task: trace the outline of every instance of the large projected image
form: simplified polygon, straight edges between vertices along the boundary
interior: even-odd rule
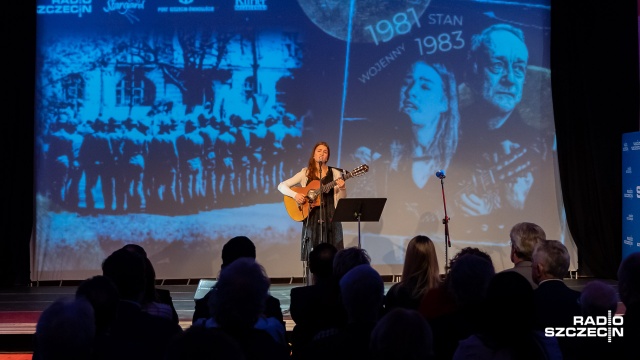
[[[563,227],[561,198],[556,172],[549,64],[549,0],[515,2],[420,0],[393,1],[369,0],[335,1],[294,0],[266,1],[249,5],[246,1],[196,0],[123,1],[87,0],[64,6],[52,0],[37,1],[36,150],[37,217],[34,238],[36,280],[87,278],[99,272],[103,258],[126,243],[142,244],[154,264],[158,278],[192,278],[215,277],[220,266],[220,248],[231,236],[246,235],[256,243],[259,259],[270,277],[300,277],[305,273],[300,258],[301,223],[288,215],[278,184],[305,168],[315,142],[326,141],[331,147],[330,165],[350,171],[366,165],[368,172],[347,180],[348,198],[387,198],[380,222],[344,222],[345,247],[361,243],[381,274],[400,274],[407,240],[418,234],[428,235],[437,244],[442,271],[447,260],[462,247],[476,246],[490,253],[498,270],[509,267],[509,228],[520,221],[540,223],[549,238],[562,240],[575,251]],[[445,246],[445,221],[452,246]]]

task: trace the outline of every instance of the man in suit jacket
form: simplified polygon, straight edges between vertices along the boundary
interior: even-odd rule
[[[529,282],[534,290],[538,285],[533,281],[532,274],[532,255],[535,245],[541,240],[546,240],[546,235],[543,229],[538,224],[527,222],[521,222],[513,226],[510,231],[510,241],[511,247],[510,260],[514,263],[514,267],[502,271],[507,272],[513,271],[518,273],[525,277]]]
[[[570,256],[567,249],[559,240],[542,240],[536,246],[533,253],[532,276],[538,287],[534,292],[534,313],[537,326],[542,330],[548,327],[573,327],[573,316],[581,316],[581,311],[579,303],[580,292],[569,288],[563,280],[569,269],[570,261]],[[573,359],[575,354],[575,339],[562,337],[557,339],[565,359]]]

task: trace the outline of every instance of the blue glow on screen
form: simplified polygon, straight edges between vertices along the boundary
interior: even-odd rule
[[[483,2],[476,1],[414,0],[397,1],[361,0],[326,2],[307,0],[224,1],[220,0],[154,1],[81,0],[74,2],[37,0],[36,144],[37,210],[35,275],[39,279],[84,278],[99,272],[101,260],[125,243],[140,243],[148,251],[160,278],[196,278],[216,276],[222,244],[234,235],[247,235],[258,245],[259,259],[272,277],[299,276],[300,224],[288,218],[276,185],[305,167],[314,143],[327,140],[334,153],[330,165],[350,170],[366,162],[371,170],[363,176],[348,181],[349,197],[388,197],[381,221],[363,225],[363,244],[382,273],[398,273],[407,241],[418,233],[429,235],[438,245],[444,266],[443,221],[444,193],[454,247],[481,246],[493,256],[497,268],[508,267],[508,230],[515,222],[530,221],[542,224],[550,238],[562,238],[560,194],[556,187],[549,63],[549,1]],[[514,116],[496,131],[487,132],[480,119],[489,109],[470,110],[475,102],[469,57],[474,35],[497,23],[521,29],[528,58],[522,70],[526,80]],[[419,63],[440,64],[451,74],[443,88],[457,96],[445,106],[454,119],[430,132],[417,123],[420,102],[408,99],[417,74]],[[472,160],[484,143],[500,148],[501,154],[483,168]],[[486,71],[516,73],[517,65],[506,58],[492,65],[479,61]],[[357,244],[357,226],[345,223],[346,246]],[[440,168],[447,172],[444,184],[434,174]],[[498,154],[494,148],[484,155]]]

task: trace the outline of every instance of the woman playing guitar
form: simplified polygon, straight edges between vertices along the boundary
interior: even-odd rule
[[[343,249],[343,232],[341,223],[332,221],[338,200],[347,196],[345,182],[339,169],[328,166],[327,163],[330,158],[330,148],[326,142],[318,142],[314,147],[308,161],[308,165],[292,177],[278,184],[278,189],[284,196],[295,200],[294,210],[300,213],[298,218],[291,216],[296,220],[302,220],[301,249],[301,261],[307,261],[309,253],[314,246],[320,243],[327,242],[339,249]]]

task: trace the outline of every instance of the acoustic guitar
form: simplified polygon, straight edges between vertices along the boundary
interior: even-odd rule
[[[292,187],[291,189],[298,193],[305,195],[306,201],[302,204],[297,203],[294,198],[284,195],[284,202],[285,208],[291,218],[296,221],[302,221],[307,218],[310,210],[314,207],[320,205],[320,194],[329,192],[336,184],[337,179],[321,186],[319,180],[314,180],[312,181],[304,187]],[[369,169],[368,165],[364,164],[357,167],[350,172],[345,172],[341,178],[346,181],[348,179],[362,175],[368,171]]]

